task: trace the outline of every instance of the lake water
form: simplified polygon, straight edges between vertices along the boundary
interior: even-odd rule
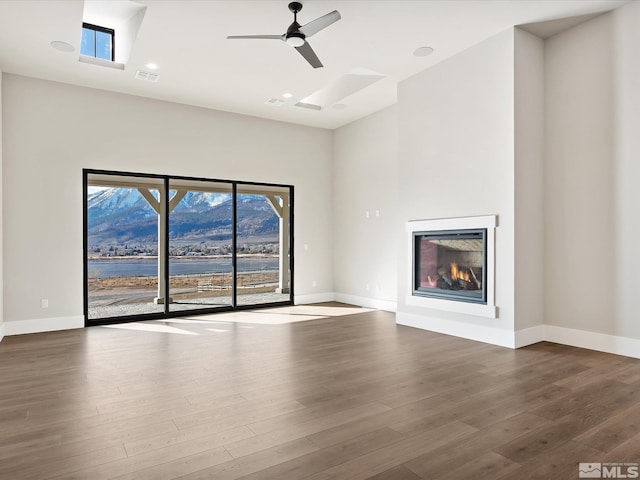
[[[99,278],[141,276],[157,276],[157,259],[137,259],[88,260],[88,278]],[[220,273],[231,273],[231,258],[200,258],[178,259],[170,258],[170,275],[190,275]],[[275,257],[238,257],[238,272],[263,271],[277,271],[279,267],[279,259]]]

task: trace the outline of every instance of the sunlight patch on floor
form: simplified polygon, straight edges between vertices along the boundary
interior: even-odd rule
[[[148,322],[137,322],[109,325],[102,326],[105,328],[132,330],[153,332],[178,334],[187,335],[198,335],[198,333],[164,324],[153,323],[153,321]]]
[[[265,313],[281,313],[293,315],[313,315],[325,317],[341,316],[365,313],[373,311],[375,310],[361,307],[343,305],[345,306],[317,305],[294,305],[296,306],[278,307],[272,309],[264,310]]]
[[[221,320],[231,323],[268,324],[271,325],[284,324],[326,318],[325,316],[311,315],[305,315],[276,313],[271,311],[244,311],[242,312],[237,312],[209,315],[202,316],[206,318]]]
[[[239,311],[234,312],[200,315],[191,317],[156,320],[109,325],[103,327],[107,328],[188,335],[213,334],[227,333],[235,328],[251,329],[253,325],[280,325],[313,320],[319,320],[334,317],[365,313],[373,311],[372,309],[343,305],[298,305],[296,306],[278,307],[266,309]]]
[[[280,307],[265,309],[205,315],[194,317],[200,320],[205,319],[235,323],[266,324],[274,325],[321,319],[330,317],[341,316],[364,313],[374,311],[366,308],[343,306],[306,305]]]

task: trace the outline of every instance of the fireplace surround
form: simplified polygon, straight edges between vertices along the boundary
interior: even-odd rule
[[[405,301],[409,305],[493,318],[497,317],[497,310],[494,303],[495,264],[495,228],[497,224],[497,216],[480,216],[443,219],[408,221],[406,227],[409,243],[409,291]]]

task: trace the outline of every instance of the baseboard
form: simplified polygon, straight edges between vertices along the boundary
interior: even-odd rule
[[[8,321],[3,323],[5,336],[35,333],[80,328],[84,327],[84,316],[73,316],[71,317],[58,317],[28,320]]]
[[[538,325],[525,329],[519,330],[515,332],[515,348],[519,348],[541,342],[546,340],[546,325]]]
[[[484,326],[470,324],[420,315],[404,313],[396,313],[396,323],[400,325],[418,328],[435,332],[510,348],[515,348],[514,336],[512,331],[505,330]]]
[[[5,333],[4,332],[4,323],[0,322],[0,343],[4,337]]]
[[[368,297],[364,297],[340,293],[335,293],[335,301],[359,306],[369,308],[391,312],[396,312],[397,308],[397,303],[392,301],[373,298]]]
[[[332,292],[326,292],[324,293],[314,294],[298,295],[294,295],[294,305],[308,304],[328,302],[335,301],[335,294]]]
[[[561,327],[545,325],[545,340],[556,343],[625,356],[635,358],[640,358],[640,339],[630,338]]]

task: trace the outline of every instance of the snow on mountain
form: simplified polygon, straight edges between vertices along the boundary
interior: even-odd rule
[[[157,242],[157,214],[136,188],[109,188],[88,194],[88,225],[89,241],[91,245],[104,244],[137,243],[144,244]],[[169,219],[169,233],[171,239],[182,239],[187,238],[191,241],[223,241],[229,239],[232,231],[231,212],[231,194],[188,191],[171,213]],[[253,235],[266,236],[277,236],[279,225],[278,219],[264,197],[249,195],[238,195],[238,231],[240,236],[249,237]],[[158,191],[153,196],[158,199]]]

